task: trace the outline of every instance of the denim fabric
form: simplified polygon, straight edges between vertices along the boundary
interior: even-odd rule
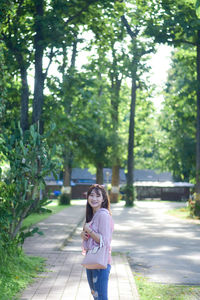
[[[93,296],[95,300],[108,300],[108,281],[111,268],[111,266],[109,263],[106,269],[93,269],[95,270],[86,269],[87,277],[90,288]]]

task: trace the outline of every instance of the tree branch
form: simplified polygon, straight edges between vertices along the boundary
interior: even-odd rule
[[[184,43],[195,46],[197,45],[197,43],[188,41],[183,39],[179,39],[181,40],[174,40],[174,43]]]
[[[99,1],[100,0],[88,0],[86,6],[83,7],[78,13],[71,17],[66,21],[66,25],[71,22],[74,18],[79,17],[84,11],[88,11],[87,10],[91,4],[93,4]]]
[[[49,57],[49,62],[45,72],[43,75],[43,79],[45,80],[47,76],[49,68],[52,62],[52,60],[55,54],[55,52],[53,52],[53,46],[52,46]]]
[[[132,30],[127,20],[124,15],[121,17],[122,22],[126,28],[128,34],[130,35],[131,39],[135,39],[137,37],[139,30],[136,29],[135,32]]]

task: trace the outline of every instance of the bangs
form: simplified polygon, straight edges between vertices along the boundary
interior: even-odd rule
[[[94,192],[99,196],[103,195],[102,194],[101,190],[99,188],[95,187],[91,190],[90,195],[93,191]]]

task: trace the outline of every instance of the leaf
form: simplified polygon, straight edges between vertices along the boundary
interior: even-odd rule
[[[196,14],[199,19],[200,17],[200,0],[196,0],[195,9],[196,7]]]

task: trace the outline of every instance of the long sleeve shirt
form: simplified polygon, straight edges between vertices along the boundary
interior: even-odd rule
[[[108,260],[108,264],[111,264],[111,246],[112,234],[114,226],[112,218],[108,210],[104,208],[100,208],[94,215],[90,223],[90,228],[96,233],[101,235],[103,240],[104,245],[108,248],[109,254]],[[84,251],[87,251],[99,246],[99,245],[91,236],[87,241],[83,241],[83,247]]]

